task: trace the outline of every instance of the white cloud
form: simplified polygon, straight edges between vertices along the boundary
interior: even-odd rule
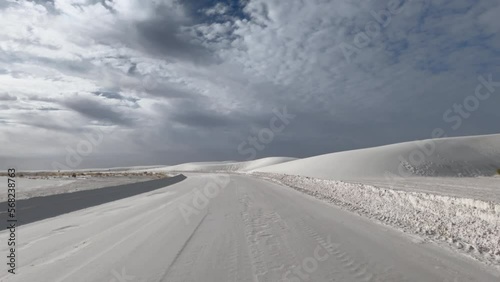
[[[388,25],[348,62],[339,47],[341,43],[352,44],[356,34],[364,31],[367,23],[375,20],[371,13],[385,10],[391,0],[365,1],[316,0],[304,1],[250,0],[240,9],[220,3],[193,12],[188,2],[170,0],[156,1],[123,0],[117,1],[56,0],[53,7],[47,8],[29,1],[13,2],[0,10],[0,91],[20,98],[8,101],[0,112],[0,128],[9,130],[11,136],[0,135],[0,141],[23,140],[27,134],[32,141],[9,146],[25,146],[26,156],[39,154],[39,146],[55,154],[75,138],[66,130],[95,126],[95,117],[107,116],[101,112],[90,112],[88,108],[79,108],[68,102],[77,97],[90,105],[101,105],[101,110],[111,109],[117,113],[108,115],[119,123],[113,137],[127,150],[133,149],[153,160],[173,153],[175,161],[199,153],[199,158],[238,158],[235,148],[252,128],[258,127],[274,107],[286,106],[302,114],[281,147],[279,137],[265,154],[292,154],[294,145],[303,148],[302,155],[425,137],[441,120],[442,111],[474,90],[478,73],[499,73],[499,56],[498,15],[499,3],[493,0],[469,1],[407,1],[402,12],[392,16]],[[486,104],[477,114],[476,131],[466,127],[459,134],[492,131],[493,127],[480,121],[494,114]],[[95,97],[95,91],[117,92],[124,100]],[[47,143],[40,137],[41,131],[50,131],[53,136],[67,136]],[[25,117],[30,114],[46,120],[42,123]],[[185,147],[187,142],[194,152],[173,150]],[[10,129],[15,124],[23,124],[23,130]],[[196,16],[199,11],[208,17],[202,21]],[[308,147],[312,135],[318,144]],[[214,115],[210,124],[193,117],[209,119]],[[193,112],[191,119],[185,119],[184,112]],[[115,149],[110,142],[102,151]],[[332,131],[343,137],[332,139]],[[41,108],[62,110],[41,112]],[[221,123],[222,116],[233,122]],[[217,125],[209,129],[206,124]]]
[[[226,4],[222,3],[219,2],[212,7],[204,10],[204,13],[209,16],[220,15],[222,15],[228,12],[230,9]]]

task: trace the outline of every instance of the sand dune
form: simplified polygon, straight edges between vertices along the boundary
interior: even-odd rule
[[[435,139],[409,142],[364,149],[327,154],[288,162],[255,169],[255,171],[307,176],[328,179],[352,179],[382,177],[396,178],[414,176],[444,176],[453,177],[476,176],[494,176],[500,168],[500,134],[490,135]]]
[[[242,171],[242,172],[254,170],[273,165],[287,162],[292,161],[297,159],[295,158],[283,157],[271,157],[254,160],[241,162],[232,161],[214,162],[202,162],[188,163],[154,169],[147,171],[180,171],[213,172],[231,172]]]

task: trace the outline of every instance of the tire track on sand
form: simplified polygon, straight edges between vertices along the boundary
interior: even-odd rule
[[[161,277],[159,281],[169,281],[165,279],[169,274],[171,270],[179,259],[181,255],[188,245],[199,228],[202,224],[209,213],[208,211],[202,218],[185,242],[181,248],[177,253],[172,262],[167,268],[163,275]]]
[[[289,245],[287,238],[283,234],[281,229],[285,223],[275,211],[266,211],[265,208],[254,205],[251,198],[248,194],[244,194],[239,200],[242,207],[241,214],[245,227],[245,233],[252,263],[254,281],[270,281],[268,282],[282,281],[282,275],[287,268],[292,268],[298,265],[298,261],[295,254]]]

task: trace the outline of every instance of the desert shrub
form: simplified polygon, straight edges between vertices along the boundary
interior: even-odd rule
[[[497,174],[500,175],[500,168],[498,169],[497,170]]]

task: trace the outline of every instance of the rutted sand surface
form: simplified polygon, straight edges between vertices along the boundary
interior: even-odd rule
[[[380,221],[408,232],[448,244],[463,251],[480,260],[500,266],[500,202],[461,197],[454,197],[432,193],[425,193],[414,191],[413,187],[402,189],[392,189],[360,183],[351,183],[343,181],[328,180],[299,176],[262,173],[255,173],[254,175],[286,185],[308,194],[346,208],[360,214]],[[421,178],[416,183],[427,183],[428,187],[439,187],[441,178]],[[463,178],[462,184],[469,179]],[[396,188],[398,184],[392,183]],[[436,185],[432,186],[433,181]]]
[[[493,269],[439,247],[411,237],[283,186],[246,176],[205,174],[190,176],[184,181],[163,189],[19,227],[19,251],[20,263],[17,275],[6,276],[3,268],[0,281],[50,281],[57,282],[118,281],[125,276],[130,281],[146,282],[209,281],[371,281],[375,282],[430,281],[456,282],[467,281],[498,281],[499,273]],[[200,190],[225,182],[208,200],[200,202]],[[185,221],[180,210],[181,205],[194,207],[197,198],[200,205],[196,212]],[[5,241],[7,233],[3,230],[0,234],[1,241]],[[5,257],[0,264],[5,268]]]
[[[409,178],[393,179],[389,180],[382,178],[359,179],[346,182],[369,184],[381,188],[399,190],[411,192],[420,192],[444,196],[459,197],[470,199],[475,199],[490,202],[500,203],[500,177],[407,177]]]

